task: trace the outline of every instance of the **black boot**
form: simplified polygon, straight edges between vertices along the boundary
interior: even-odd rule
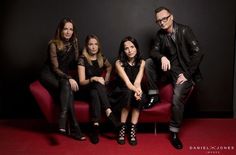
[[[71,134],[70,134],[72,138],[76,139],[77,140],[82,141],[86,140],[86,136],[85,138],[84,133],[83,135],[79,126],[74,126],[72,127],[71,128]]]
[[[137,130],[136,125],[137,124],[133,124],[131,123],[130,131],[129,140],[130,145],[134,146],[137,145],[136,131]]]
[[[174,132],[171,132],[170,135],[171,144],[177,149],[182,149],[183,147],[183,145],[178,136],[178,133]]]
[[[77,121],[74,108],[73,103],[74,102],[71,102],[68,108],[69,108],[70,124],[71,124],[70,128],[71,132],[70,130],[70,136],[75,139],[78,140],[82,141],[86,139],[87,138],[83,135],[85,134],[82,134],[80,127]]]
[[[125,123],[121,123],[121,125],[118,136],[117,141],[117,143],[122,145],[125,144],[125,133],[126,127]]]
[[[112,123],[117,130],[121,125],[121,124],[117,119],[113,113],[114,112],[111,112],[108,117],[108,118]]]
[[[68,118],[67,117],[69,108],[70,104],[69,106],[70,100],[72,103],[72,99],[73,99],[71,95],[72,93],[73,92],[67,89],[70,88],[70,84],[69,84],[68,80],[62,79],[60,81],[59,79],[59,84],[61,88],[60,93],[60,101],[61,111],[59,121],[59,132],[63,134],[67,134],[68,132],[67,128],[68,126],[67,122]]]
[[[92,128],[92,132],[90,136],[91,143],[94,144],[100,143],[99,142],[99,125],[94,125],[93,123]]]

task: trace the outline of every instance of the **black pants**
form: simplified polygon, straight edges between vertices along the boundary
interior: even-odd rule
[[[149,89],[157,89],[157,82],[158,80],[162,82],[171,83],[172,83],[174,90],[173,90],[172,109],[172,114],[170,122],[170,131],[174,132],[178,132],[180,127],[182,123],[184,110],[184,104],[186,100],[186,98],[193,85],[192,79],[185,82],[182,84],[176,84],[176,81],[177,77],[171,77],[170,75],[162,76],[161,78],[160,74],[158,78],[158,76],[159,70],[157,69],[159,66],[153,62],[153,60],[149,58],[149,59],[146,60],[145,67],[145,72],[147,77]]]
[[[72,120],[74,126],[78,126],[78,124],[76,120],[74,106],[73,107],[74,96],[73,92],[71,89],[71,87],[68,79],[59,78],[54,74],[47,68],[45,68],[41,73],[40,77],[40,81],[46,88],[53,97],[55,99],[55,103],[59,103],[61,107],[61,116],[64,115],[68,114],[68,115]]]
[[[108,97],[107,90],[106,91],[106,86],[101,84],[98,82],[93,82],[85,86],[83,86],[82,85],[81,90],[79,93],[79,98],[82,98],[89,101],[90,105],[90,109],[91,119],[92,122],[100,122],[101,118],[102,109],[106,110],[111,107]]]

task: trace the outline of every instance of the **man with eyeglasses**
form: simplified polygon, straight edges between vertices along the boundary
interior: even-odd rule
[[[182,149],[183,145],[178,135],[183,118],[184,106],[188,94],[192,87],[194,83],[201,80],[201,75],[199,69],[199,65],[203,57],[203,54],[198,42],[190,27],[188,26],[177,23],[174,20],[174,16],[168,8],[164,7],[160,7],[155,10],[156,23],[159,25],[160,29],[157,33],[152,50],[150,52],[150,57],[146,61],[145,69],[147,78],[148,79],[150,102],[143,108],[148,108],[152,106],[158,99],[158,90],[157,83],[172,83],[174,88],[173,92],[172,105],[172,112],[171,119],[169,124],[170,136],[171,144],[177,149]]]

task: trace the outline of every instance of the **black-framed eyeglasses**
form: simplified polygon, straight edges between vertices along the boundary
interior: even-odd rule
[[[169,16],[165,17],[161,18],[163,19],[156,20],[156,24],[157,22],[158,24],[162,22],[167,22],[169,18],[171,15],[171,13]]]

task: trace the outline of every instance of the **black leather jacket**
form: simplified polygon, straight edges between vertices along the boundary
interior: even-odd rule
[[[170,43],[169,44],[170,39],[167,38],[168,36],[167,32],[161,29],[157,32],[155,42],[154,40],[154,45],[150,53],[150,57],[155,61],[160,63],[162,57],[165,56],[168,58],[167,51],[169,51],[174,48],[176,48],[177,56],[181,66],[185,72],[184,75],[189,79],[191,79],[196,82],[200,81],[202,78],[199,68],[199,65],[202,60],[203,56],[203,53],[199,46],[199,44],[197,40],[190,27],[175,22],[173,23],[175,36],[174,44],[177,47],[170,47],[174,45]]]

